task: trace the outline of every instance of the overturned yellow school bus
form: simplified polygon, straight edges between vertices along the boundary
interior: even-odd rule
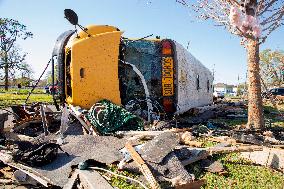
[[[57,60],[59,97],[62,102],[88,109],[99,100],[107,99],[116,104],[125,106],[129,109],[136,107],[152,112],[163,112],[171,114],[180,114],[194,107],[211,104],[213,100],[213,91],[212,87],[213,77],[210,71],[196,59],[184,48],[176,42],[170,39],[129,39],[122,36],[123,32],[116,27],[104,25],[91,25],[86,27],[86,30],[76,33],[73,31],[68,31],[59,36],[52,54],[53,61]]]

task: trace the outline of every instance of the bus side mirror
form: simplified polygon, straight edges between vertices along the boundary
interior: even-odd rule
[[[72,10],[70,9],[65,9],[64,12],[65,18],[73,25],[78,25],[78,18],[77,14]]]

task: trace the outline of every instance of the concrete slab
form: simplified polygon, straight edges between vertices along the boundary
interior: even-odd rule
[[[242,152],[240,156],[250,160],[254,163],[269,167],[280,170],[280,171],[284,172],[284,150],[281,149],[269,148],[264,147],[263,151],[247,152]]]

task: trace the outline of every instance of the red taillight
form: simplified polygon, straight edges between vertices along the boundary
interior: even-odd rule
[[[164,97],[163,102],[164,111],[169,113],[170,112],[174,112],[173,100],[169,98],[165,98]]]
[[[172,53],[172,46],[170,42],[168,41],[163,41],[162,44],[162,54],[165,55],[171,55]]]

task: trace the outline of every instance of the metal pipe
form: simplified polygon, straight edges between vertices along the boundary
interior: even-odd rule
[[[52,60],[52,89],[51,92],[54,100],[54,90],[55,92],[54,87],[54,57],[53,55],[51,62]]]

